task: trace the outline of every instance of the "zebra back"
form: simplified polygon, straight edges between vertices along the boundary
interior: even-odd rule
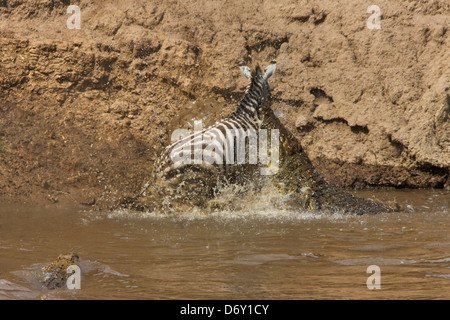
[[[249,84],[246,90],[243,98],[236,109],[230,116],[199,132],[195,132],[180,140],[169,145],[163,153],[158,164],[156,172],[158,176],[169,178],[175,174],[172,170],[184,171],[180,170],[185,166],[200,165],[206,168],[212,169],[211,165],[218,165],[220,169],[223,169],[223,164],[236,164],[228,157],[230,153],[236,155],[238,150],[236,150],[237,143],[233,143],[232,139],[250,131],[256,132],[261,128],[262,116],[261,109],[266,102],[270,91],[268,79],[274,72],[276,68],[276,62],[272,61],[263,73],[259,65],[257,65],[252,73],[248,67],[240,67],[241,72],[249,79]],[[208,144],[211,148],[211,143],[216,143],[217,147],[211,152],[208,148]],[[188,157],[182,152],[190,150],[192,152],[186,152]],[[216,174],[218,168],[213,169]],[[206,161],[198,161],[201,159]]]

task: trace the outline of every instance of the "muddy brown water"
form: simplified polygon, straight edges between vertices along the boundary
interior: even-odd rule
[[[361,191],[360,195],[374,195],[381,199],[395,199],[409,211],[402,213],[358,216],[285,211],[256,203],[238,211],[223,211],[206,214],[200,212],[166,215],[155,213],[144,214],[128,211],[94,212],[68,208],[44,208],[24,206],[0,206],[0,299],[450,299],[450,217],[449,213],[450,191],[440,190]],[[61,254],[76,251],[82,257],[80,290],[64,288],[51,291],[44,289],[39,281],[41,267]],[[378,265],[380,272],[380,289],[369,290],[367,283],[369,265]]]

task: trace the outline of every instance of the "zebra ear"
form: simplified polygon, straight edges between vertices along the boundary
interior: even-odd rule
[[[266,69],[264,74],[264,78],[267,80],[269,77],[273,75],[276,69],[276,62],[277,61],[273,60],[272,61]]]
[[[250,68],[247,66],[239,66],[240,70],[244,76],[248,79],[251,79],[252,76],[251,75]]]

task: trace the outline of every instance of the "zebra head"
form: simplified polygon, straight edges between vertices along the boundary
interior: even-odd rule
[[[273,60],[271,62],[266,68],[263,74],[258,64],[253,75],[252,74],[249,67],[247,66],[243,66],[239,67],[241,71],[246,78],[250,80],[255,76],[261,76],[261,74],[266,81],[267,81],[269,77],[273,75],[276,69],[276,62],[277,61]]]
[[[274,74],[276,67],[276,61],[272,59],[272,62],[265,68],[264,73],[258,64],[253,72],[251,72],[249,66],[241,66],[240,70],[250,83],[247,89],[244,97],[239,105],[238,110],[242,111],[250,115],[254,116],[259,117],[259,113],[261,106],[265,103],[270,90],[268,82],[268,78]]]

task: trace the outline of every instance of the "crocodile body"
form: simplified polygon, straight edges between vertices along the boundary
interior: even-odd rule
[[[280,166],[277,174],[271,177],[272,183],[281,193],[290,195],[290,202],[294,205],[309,210],[319,210],[331,212],[343,212],[361,214],[367,213],[371,214],[396,211],[396,208],[379,202],[354,196],[347,191],[326,181],[322,175],[317,171],[306,154],[303,150],[299,141],[283,125],[270,108],[263,108],[264,119],[264,127],[271,129],[276,128],[280,130]]]

